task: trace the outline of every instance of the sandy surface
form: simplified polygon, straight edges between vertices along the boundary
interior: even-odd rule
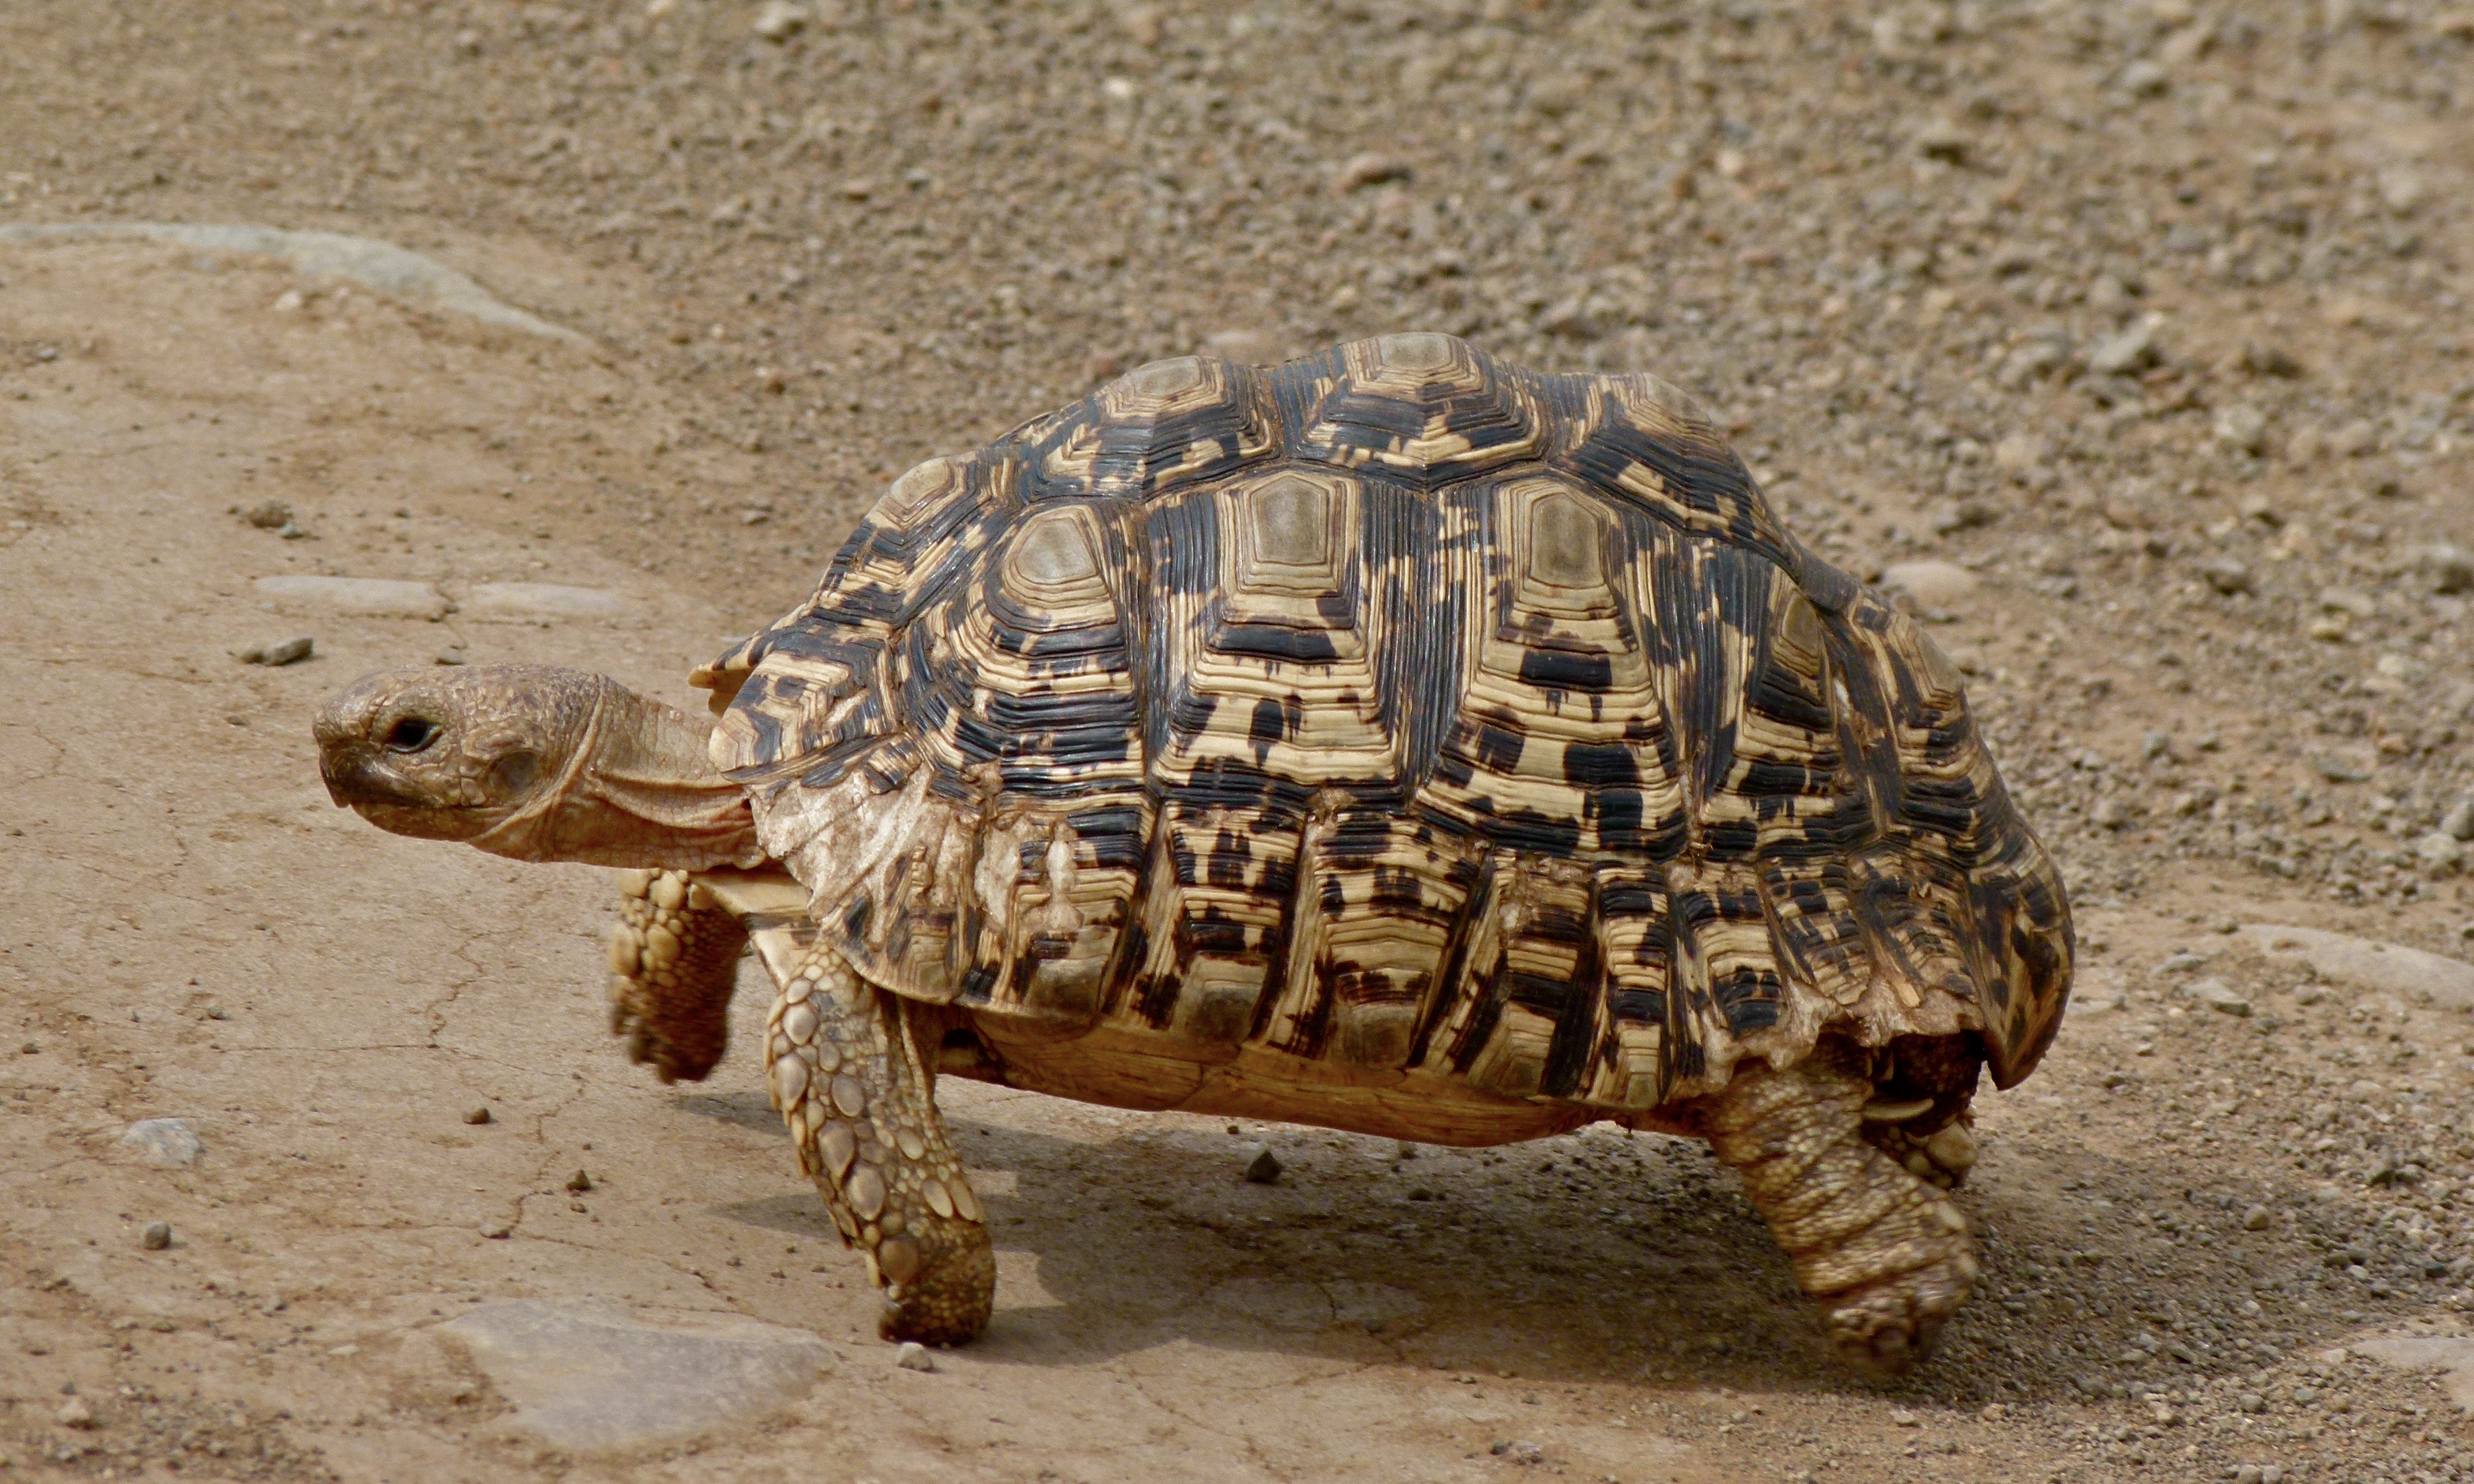
[[[0,10],[0,222],[234,222],[367,235],[424,252],[589,345],[530,335],[236,253],[118,240],[0,246],[0,1475],[277,1478],[1480,1479],[1536,1470],[1588,1480],[2221,1478],[2247,1465],[2308,1480],[2464,1476],[2474,1136],[2468,1000],[2448,974],[2355,946],[2316,956],[2244,924],[2300,925],[2463,961],[2473,918],[2449,823],[2469,783],[2474,419],[2465,268],[2474,22],[2433,5],[2323,5],[2255,20],[2190,5],[1903,8],[814,6],[778,41],[756,35],[756,6],[369,5]],[[969,446],[1145,357],[1206,347],[1256,357],[1393,327],[1444,327],[1540,367],[1660,370],[1720,407],[1794,523],[1852,567],[1904,583],[1961,665],[2004,767],[2074,884],[2087,968],[2055,1052],[2022,1089],[1979,1101],[1985,1153],[1968,1191],[1989,1275],[1930,1368],[1884,1392],[1839,1372],[1734,1182],[1694,1146],[1595,1133],[1485,1154],[1089,1109],[962,1085],[946,1103],[999,1234],[1003,1288],[986,1340],[906,1372],[873,1337],[865,1279],[801,1182],[747,1055],[761,1004],[743,994],[734,1055],[704,1087],[659,1089],[602,1032],[603,876],[386,838],[326,803],[305,729],[314,703],[370,667],[453,656],[590,665],[678,701],[689,666],[794,600],[885,476],[933,451]],[[740,1419],[692,1437],[597,1448],[540,1421],[552,1365],[483,1353],[467,1321],[521,1300],[663,1334],[821,1337]],[[256,584],[304,575],[426,585],[394,612]],[[203,1149],[166,1168],[120,1140],[144,1118],[182,1118]],[[233,653],[306,634],[310,659],[258,667]],[[1289,1167],[1268,1187],[1237,1173],[1260,1137]]]

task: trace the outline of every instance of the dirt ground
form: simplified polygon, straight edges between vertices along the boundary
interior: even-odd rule
[[[1836,5],[721,3],[0,5],[0,224],[157,220],[331,229],[405,244],[593,346],[481,326],[244,255],[119,241],[0,248],[0,1477],[357,1479],[1491,1479],[2415,1480],[2474,1475],[2451,1377],[2375,1360],[2409,1333],[2474,1378],[2460,1310],[2474,1305],[2474,999],[2310,970],[2244,924],[2300,924],[2464,958],[2473,795],[2474,374],[2468,312],[2474,11],[2413,3]],[[742,994],[733,1058],[703,1087],[660,1089],[602,1031],[607,877],[384,837],[326,802],[306,732],[315,702],[371,667],[450,657],[586,664],[680,701],[688,667],[794,601],[885,479],[924,455],[970,446],[1145,358],[1201,348],[1263,360],[1350,334],[1443,327],[1540,368],[1656,369],[1717,407],[1795,526],[1854,569],[1904,586],[1962,666],[2005,772],[2074,883],[2084,967],[2070,1021],[2033,1080],[1978,1103],[1985,1150],[1967,1192],[1988,1275],[1929,1368],[1887,1390],[1842,1373],[1731,1179],[1695,1147],[1600,1132],[1476,1154],[1079,1107],[967,1085],[945,1101],[1000,1237],[1000,1311],[985,1340],[906,1372],[873,1337],[866,1281],[802,1183],[748,1055],[762,1004]],[[554,1446],[441,1325],[514,1299],[613,1304],[651,1325],[761,1319],[829,1342],[813,1384],[739,1425],[631,1450]],[[424,583],[442,600],[389,614],[269,594],[257,578],[324,575]],[[204,1150],[161,1168],[120,1138],[150,1117],[182,1118]],[[304,634],[303,662],[246,666],[233,652]],[[1288,1164],[1275,1185],[1238,1178],[1258,1138]],[[510,583],[615,594],[596,611]]]

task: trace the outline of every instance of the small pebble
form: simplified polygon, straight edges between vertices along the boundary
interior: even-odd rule
[[[572,1193],[583,1193],[594,1189],[594,1184],[585,1170],[579,1167],[566,1183],[566,1189]]]
[[[259,644],[235,652],[235,658],[242,663],[274,667],[292,664],[311,657],[314,647],[314,637],[307,635],[296,635],[288,638]]]
[[[755,35],[763,39],[778,43],[787,41],[805,27],[810,17],[805,7],[783,0],[770,0],[760,11],[751,27]]]
[[[91,1408],[82,1396],[72,1395],[61,1405],[56,1414],[57,1421],[62,1425],[82,1430],[95,1426],[95,1419]]]
[[[2261,454],[2267,443],[2268,419],[2262,409],[2247,403],[2235,403],[2219,411],[2214,420],[2213,432],[2219,442],[2234,451],[2254,456]]]
[[[900,1344],[895,1352],[894,1363],[897,1368],[924,1373],[934,1372],[935,1368],[933,1358],[925,1346],[917,1342],[907,1341]]]
[[[2215,591],[2229,596],[2253,591],[2255,581],[2248,567],[2239,561],[2228,557],[2220,557],[2202,563],[2199,570],[2202,577]]]
[[[2135,373],[2156,364],[2159,356],[2152,330],[2144,323],[2138,323],[2117,334],[2099,341],[2089,349],[2087,362],[2089,371],[2099,376]]]
[[[252,526],[265,530],[279,530],[294,523],[294,513],[285,501],[271,499],[252,508],[243,514],[243,518]]]
[[[493,1122],[493,1116],[487,1106],[476,1106],[463,1113],[463,1122],[469,1125],[484,1125]]]
[[[1249,1183],[1267,1184],[1275,1182],[1282,1172],[1284,1166],[1268,1145],[1255,1145],[1244,1168],[1244,1177]]]
[[[511,1236],[513,1229],[512,1223],[504,1218],[492,1217],[479,1222],[478,1231],[481,1235],[489,1239],[505,1239]]]
[[[148,1251],[160,1251],[169,1248],[172,1240],[172,1231],[168,1223],[158,1221],[148,1224],[143,1230],[140,1236],[140,1246]]]
[[[1353,156],[1342,166],[1335,179],[1335,187],[1341,191],[1348,192],[1404,178],[1410,173],[1407,166],[1390,156],[1375,153],[1365,153]]]
[[[2252,1006],[2249,1000],[2233,990],[2221,980],[2211,977],[2195,980],[2183,987],[2182,993],[2218,1012],[2239,1017],[2248,1017],[2252,1013]]]

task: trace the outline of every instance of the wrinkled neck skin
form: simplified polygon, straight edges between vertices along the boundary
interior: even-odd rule
[[[462,841],[511,859],[691,871],[764,863],[745,795],[707,756],[708,723],[635,694],[604,676],[560,668],[510,665],[405,669],[368,675],[322,706],[313,723],[324,778],[334,801],[389,832],[420,838]]]
[[[528,861],[565,861],[625,867],[698,870],[725,866],[753,867],[764,862],[743,791],[715,770],[707,755],[708,728],[665,705],[641,697],[602,676],[588,694],[572,698],[570,723],[576,730],[557,778],[545,779],[517,809],[469,842],[492,853]]]

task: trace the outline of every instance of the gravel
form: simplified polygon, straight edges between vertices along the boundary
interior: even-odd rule
[[[2187,997],[2215,1011],[2239,1017],[2248,1017],[2252,1013],[2252,1002],[2219,979],[2211,977],[2194,980],[2183,986],[2181,992]]]

